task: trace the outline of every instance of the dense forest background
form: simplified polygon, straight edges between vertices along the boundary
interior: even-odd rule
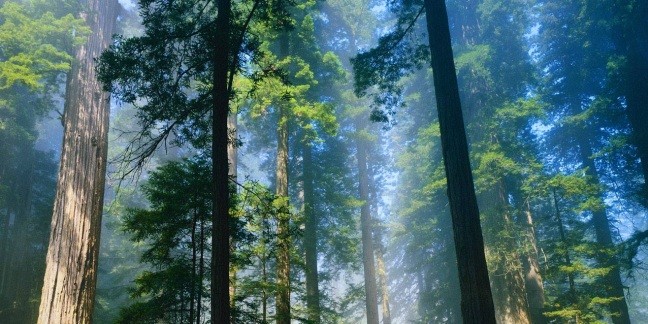
[[[77,300],[88,299],[80,312],[96,323],[217,323],[223,314],[234,323],[461,323],[461,295],[437,104],[430,49],[431,0],[219,0],[142,0],[138,1],[0,0],[0,323],[34,323],[42,312],[52,263],[50,240],[63,235],[62,246],[88,252],[79,271],[82,284],[97,276],[96,286]],[[500,323],[648,323],[648,273],[645,267],[648,225],[648,2],[641,0],[447,0],[448,20],[496,320]],[[71,245],[60,229],[74,203],[94,214],[78,233],[85,245]],[[61,187],[89,189],[76,203]],[[83,101],[104,119],[85,112]],[[217,297],[232,309],[222,314]],[[69,169],[66,163],[77,160],[83,168]],[[219,178],[230,190],[215,190]],[[218,12],[225,5],[232,7],[225,16]],[[225,219],[216,219],[217,210],[225,210]],[[230,109],[217,111],[219,101]]]

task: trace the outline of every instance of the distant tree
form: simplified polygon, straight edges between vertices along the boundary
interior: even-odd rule
[[[644,181],[643,195],[648,201],[648,130],[644,125],[648,125],[648,110],[645,105],[648,100],[648,51],[646,47],[648,40],[648,34],[645,27],[648,22],[648,4],[644,1],[635,1],[627,7],[621,6],[616,11],[616,29],[612,29],[612,35],[616,40],[619,47],[618,52],[625,56],[625,65],[622,73],[624,82],[623,91],[627,100],[627,116],[632,129],[631,142],[636,146],[642,169]]]
[[[314,34],[315,30],[312,3],[306,1],[293,11],[293,19],[275,27],[266,28],[266,35],[260,47],[264,58],[253,66],[260,71],[271,69],[276,71],[252,84],[250,118],[270,117],[276,125],[276,151],[274,177],[277,199],[275,203],[284,205],[277,221],[277,236],[279,247],[276,255],[277,261],[277,294],[276,299],[277,321],[285,323],[292,317],[290,303],[291,289],[291,264],[295,261],[290,258],[298,241],[291,229],[294,223],[294,213],[291,209],[289,191],[290,182],[291,140],[294,133],[305,134],[301,138],[302,144],[310,146],[319,134],[336,132],[337,123],[330,104],[319,102],[317,96],[318,76],[327,72],[334,75],[339,72],[339,60],[331,53],[322,53],[315,42]],[[319,317],[314,295],[313,270],[313,245],[316,239],[303,243],[308,246],[307,253],[307,285],[310,289],[306,298],[309,305],[310,317]],[[304,198],[306,216],[310,219],[305,222],[307,235],[312,238],[314,227],[311,217],[315,217],[310,208],[312,196],[307,194]],[[304,195],[309,188],[308,172],[305,172]],[[305,147],[297,147],[298,150],[304,152]]]
[[[587,236],[589,224],[579,216],[598,203],[597,188],[581,175],[583,170],[579,170],[570,175],[545,176],[536,178],[533,185],[529,184],[525,189],[532,192],[536,213],[545,217],[536,217],[540,246],[546,255],[544,279],[547,293],[545,313],[546,318],[565,321],[588,322],[595,322],[609,315],[608,307],[617,300],[606,296],[597,288],[598,282],[605,277],[609,269],[594,262],[600,254],[599,246],[593,244]]]
[[[211,249],[208,243],[211,237],[210,230],[211,186],[209,161],[204,158],[197,157],[179,162],[170,162],[154,171],[143,188],[144,195],[150,204],[150,209],[136,209],[129,212],[124,221],[124,230],[131,234],[134,241],[149,245],[142,255],[142,261],[151,265],[151,269],[141,273],[135,282],[137,286],[130,295],[136,302],[121,311],[119,322],[125,323],[144,322],[163,320],[176,322],[200,323],[205,317],[205,307],[209,300],[207,286],[209,279],[210,268],[209,263]]]
[[[367,138],[368,134],[364,132],[365,128],[361,126],[356,126],[358,130],[356,141],[356,150],[357,154],[359,198],[362,202],[361,208],[360,223],[362,243],[363,261],[364,281],[366,300],[365,298],[367,323],[372,324],[379,324],[378,302],[378,294],[375,261],[375,254],[373,228],[374,222],[371,214],[369,196],[370,187],[369,180],[370,175],[368,169],[368,157]]]
[[[614,230],[615,213],[606,203],[606,185],[618,171],[616,166],[601,163],[613,152],[617,151],[614,138],[627,132],[627,126],[620,122],[624,104],[613,90],[615,86],[609,72],[615,66],[612,36],[609,30],[610,23],[601,23],[606,20],[603,7],[592,6],[586,0],[566,3],[548,3],[542,7],[540,38],[541,62],[546,80],[543,98],[547,103],[549,118],[556,121],[553,128],[546,136],[553,145],[550,156],[560,155],[552,167],[570,170],[582,168],[586,177],[598,191],[598,203],[590,206],[591,220],[590,225],[600,252],[596,259],[598,266],[609,269],[608,273],[597,281],[603,294],[599,297],[615,299],[608,305],[614,323],[629,323],[630,319],[617,255],[604,252],[617,250],[615,246],[618,236]],[[578,13],[585,13],[582,18],[574,17]]]
[[[212,273],[212,321],[219,323],[228,322],[230,317],[229,278],[229,261],[228,196],[228,130],[227,125],[230,103],[234,92],[234,80],[242,65],[250,58],[259,59],[257,36],[264,34],[249,33],[249,29],[280,25],[289,18],[285,8],[289,3],[275,3],[220,0],[216,6],[204,1],[188,0],[170,4],[159,2],[159,6],[142,3],[140,8],[145,30],[144,35],[128,39],[119,39],[102,57],[99,71],[106,88],[125,102],[137,105],[144,99],[145,104],[139,105],[139,118],[141,130],[122,157],[131,172],[139,169],[151,154],[173,134],[175,145],[190,143],[196,147],[210,147],[212,156],[213,172]],[[266,76],[261,73],[254,76],[262,78]]]

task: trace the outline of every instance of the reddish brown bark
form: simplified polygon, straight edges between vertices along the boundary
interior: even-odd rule
[[[76,52],[75,59],[67,79],[64,121],[64,137],[48,251],[46,260],[47,264],[41,298],[38,323],[90,323],[94,304],[98,256],[106,165],[109,106],[109,95],[103,92],[95,73],[95,60],[110,43],[117,12],[118,4],[116,0],[88,0],[81,16],[91,28],[92,34]]]
[[[365,301],[367,321],[368,324],[375,324],[379,323],[378,310],[376,278],[374,256],[374,250],[372,228],[372,219],[370,211],[369,198],[369,183],[367,165],[367,151],[366,146],[362,143],[362,139],[357,139],[357,155],[359,182],[359,194],[362,201],[360,222],[363,258],[363,263],[365,287],[366,299]]]

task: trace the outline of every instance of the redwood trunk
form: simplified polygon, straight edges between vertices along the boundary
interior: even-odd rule
[[[227,121],[229,110],[229,98],[228,79],[230,48],[231,0],[218,0],[218,15],[216,19],[212,58],[213,77],[212,100],[212,196],[212,257],[211,290],[211,305],[212,323],[219,324],[230,323],[229,274],[230,251],[229,234],[229,199],[228,158],[228,132]]]
[[[376,269],[377,271],[378,287],[381,296],[380,301],[382,320],[382,324],[391,324],[391,314],[389,300],[389,291],[387,271],[384,257],[386,252],[383,242],[383,229],[382,225],[374,224],[373,241],[375,244]],[[379,201],[377,183],[373,178],[374,171],[376,167],[372,160],[368,160],[368,175],[370,194],[370,213],[373,215],[378,215],[378,205]]]
[[[543,282],[538,257],[539,253],[533,220],[533,216],[531,212],[530,207],[527,202],[527,209],[525,215],[526,238],[528,247],[522,257],[522,264],[525,280],[525,288],[528,304],[530,320],[534,324],[540,324],[547,323],[547,319],[544,315],[544,304],[545,302]]]
[[[502,179],[484,192],[479,195],[485,212],[484,226],[490,229],[484,235],[485,241],[488,250],[498,254],[491,263],[491,274],[490,279],[497,323],[529,324],[530,321],[525,289],[525,282],[522,263],[515,238],[509,234],[502,235],[502,231],[507,232],[515,231],[510,214],[511,207],[507,199],[508,193]]]
[[[361,216],[360,220],[363,260],[364,275],[366,299],[366,312],[368,324],[379,324],[378,312],[377,291],[374,256],[374,250],[372,232],[372,220],[370,212],[369,195],[369,185],[367,165],[367,151],[362,139],[358,139],[357,150],[357,156],[359,179],[359,192],[360,198],[363,202],[361,209]]]
[[[313,186],[313,175],[312,170],[313,166],[312,155],[312,146],[308,143],[303,144],[303,180],[304,202],[304,214],[305,220],[304,241],[306,268],[306,298],[309,322],[315,324],[320,323],[320,308],[319,287],[317,253],[317,219],[314,212],[313,205],[315,197]]]
[[[285,200],[278,215],[277,235],[278,239],[277,268],[276,324],[290,324],[290,244],[290,217],[288,199],[288,132],[289,114],[285,102],[278,105],[279,112],[277,153],[276,172],[276,192],[277,198]],[[281,36],[280,41],[280,52],[281,57],[287,57],[289,53],[289,45],[288,32],[284,32]]]
[[[288,160],[288,128],[286,114],[282,106],[280,114],[280,121],[278,131],[278,144],[276,178],[276,194],[279,199],[285,199],[279,212],[277,232],[278,240],[277,267],[277,299],[276,303],[277,311],[277,324],[290,324],[290,233],[289,226],[288,195],[288,172],[287,168]]]
[[[425,6],[438,113],[440,126],[443,157],[448,185],[448,195],[452,219],[454,239],[458,265],[460,286],[462,299],[461,306],[464,323],[475,323],[486,324],[495,323],[495,315],[484,251],[484,245],[469,159],[467,142],[460,101],[449,32],[447,12],[444,0],[425,0]]]
[[[384,259],[384,253],[385,253],[381,235],[380,235],[378,230],[375,237],[376,241],[376,256],[378,276],[378,281],[379,287],[381,294],[381,304],[382,324],[392,324],[389,303],[389,294],[388,287],[387,274],[386,267]]]
[[[81,15],[93,32],[86,43],[77,50],[72,68],[68,75],[66,89],[63,145],[50,236],[38,323],[91,323],[94,303],[105,178],[109,109],[109,95],[103,92],[95,72],[95,60],[110,43],[117,12],[118,4],[116,0],[88,0]]]

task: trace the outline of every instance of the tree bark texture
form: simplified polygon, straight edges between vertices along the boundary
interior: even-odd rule
[[[607,289],[607,296],[619,298],[619,300],[613,301],[610,305],[610,310],[618,315],[612,317],[613,323],[618,324],[630,324],[630,319],[618,262],[616,255],[601,254],[598,261],[602,267],[612,267],[612,269],[604,278],[605,284],[609,286]],[[614,249],[614,244],[611,229],[611,224],[609,220],[605,206],[603,205],[602,209],[592,211],[592,223],[594,227],[597,242],[605,249]],[[580,143],[579,143],[581,158],[587,174],[595,185],[600,185],[599,175],[593,159],[593,152],[589,142],[584,137],[580,137]]]
[[[116,0],[88,0],[81,15],[92,31],[86,43],[77,49],[72,67],[67,78],[65,105],[63,145],[46,262],[46,268],[40,306],[38,323],[91,323],[94,304],[105,178],[109,116],[109,95],[103,92],[95,72],[95,60],[110,43],[116,19],[118,4]]]
[[[277,234],[278,241],[277,266],[276,320],[278,324],[289,324],[291,319],[290,298],[290,248],[291,244],[289,203],[288,199],[288,165],[289,143],[289,124],[290,114],[286,103],[282,102],[278,104],[277,152],[276,173],[276,198],[284,200],[278,215]],[[279,44],[280,57],[284,58],[288,57],[290,53],[289,31],[285,31],[280,35]]]
[[[466,137],[450,38],[447,13],[444,0],[425,0],[425,6],[438,113],[440,126],[443,157],[448,185],[448,195],[452,219],[454,239],[458,265],[460,286],[462,299],[461,306],[464,323],[473,323],[486,324],[495,323],[495,314],[489,281],[479,214],[471,171]]]
[[[212,200],[212,261],[211,284],[211,307],[212,323],[219,324],[230,323],[229,274],[230,251],[229,204],[228,129],[227,121],[229,109],[228,72],[230,68],[229,60],[230,52],[231,0],[218,0],[218,14],[214,28],[212,63],[213,73],[212,104]]]
[[[308,317],[310,322],[315,324],[320,323],[320,310],[319,287],[317,252],[317,225],[318,223],[313,206],[315,195],[313,185],[313,171],[312,146],[308,143],[303,143],[303,180],[304,202],[304,215],[305,219],[304,242],[306,269],[306,299],[308,311]]]
[[[504,185],[504,181],[500,180],[487,190],[479,195],[484,217],[484,225],[485,231],[484,238],[490,262],[490,279],[497,323],[529,324],[528,303],[526,297],[524,276],[522,272],[522,265],[517,243],[512,232],[515,231],[511,217],[511,207],[507,199],[508,193]]]
[[[525,288],[528,304],[530,321],[534,324],[540,324],[547,323],[547,319],[544,315],[544,308],[545,298],[543,282],[541,272],[541,268],[538,259],[539,254],[532,215],[530,208],[527,203],[527,209],[525,213],[524,224],[526,228],[526,242],[528,246],[522,256],[522,265],[525,281]]]
[[[391,324],[391,314],[389,304],[389,294],[388,287],[387,274],[384,256],[385,253],[381,235],[380,236],[380,231],[376,231],[375,239],[376,247],[376,258],[378,277],[378,283],[381,294],[381,304],[382,324]]]
[[[376,280],[372,228],[373,223],[370,211],[369,196],[369,183],[367,165],[367,149],[361,138],[357,142],[357,154],[359,185],[359,194],[362,201],[360,222],[363,259],[364,278],[366,298],[366,315],[368,324],[379,324]]]
[[[376,267],[377,272],[378,288],[380,291],[381,320],[383,324],[391,324],[391,314],[389,300],[389,290],[388,279],[385,261],[385,247],[383,243],[383,231],[382,224],[378,224],[374,221],[373,232],[373,240],[375,249]],[[378,208],[379,202],[377,181],[374,180],[373,175],[377,167],[374,160],[370,159],[367,159],[368,171],[368,175],[370,214],[373,215],[378,215]]]
[[[288,198],[288,118],[286,107],[280,105],[278,132],[278,143],[276,173],[276,192],[277,198],[284,200],[278,215],[277,235],[278,241],[277,264],[277,274],[276,319],[278,324],[290,324],[290,318],[290,230]]]

